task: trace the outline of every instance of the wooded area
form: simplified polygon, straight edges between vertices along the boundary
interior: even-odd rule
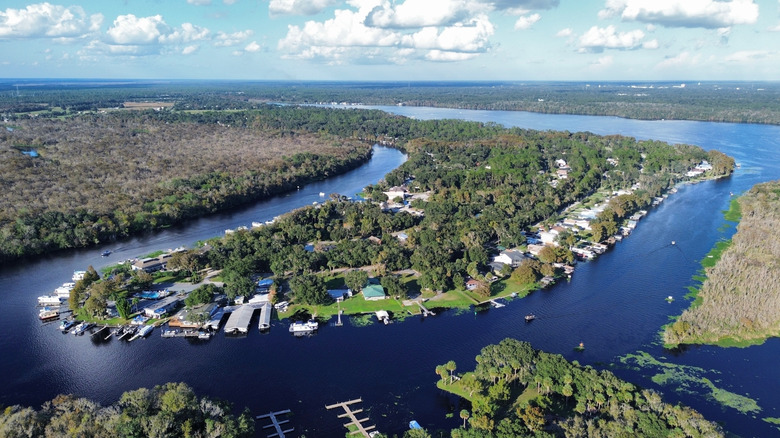
[[[765,338],[780,335],[780,284],[775,280],[780,278],[780,180],[756,185],[738,199],[741,217],[736,234],[732,238],[731,244],[721,255],[714,267],[705,268],[706,278],[698,291],[696,301],[674,323],[667,326],[664,332],[664,340],[667,344],[700,343],[722,343],[762,342]]]
[[[231,413],[231,408],[227,403],[197,397],[191,388],[183,383],[167,383],[150,389],[143,388],[123,393],[118,401],[106,407],[85,398],[77,398],[72,395],[60,395],[44,403],[40,410],[29,407],[9,406],[0,412],[0,437],[81,437],[85,438],[168,437],[216,437],[249,438],[254,436],[255,423],[247,409],[237,417]]]
[[[30,118],[15,121],[13,127],[0,131],[0,180],[4,189],[0,197],[0,260],[57,249],[86,246],[225,209],[292,189],[308,182],[341,173],[366,161],[371,153],[370,144],[352,139],[298,129],[283,132],[252,126],[253,114],[231,115],[242,120],[241,126],[233,123],[230,115],[168,115],[149,111],[142,113],[120,112],[76,116],[64,119]]]
[[[723,436],[720,427],[708,421],[692,408],[665,403],[659,394],[651,390],[642,389],[618,378],[608,370],[599,371],[589,366],[582,366],[569,362],[560,355],[547,353],[533,349],[529,343],[507,338],[496,345],[485,346],[476,358],[477,363],[474,371],[454,376],[457,365],[453,362],[437,367],[436,371],[442,378],[439,387],[467,398],[471,403],[471,412],[461,413],[465,426],[451,431],[452,438],[569,437],[660,437],[664,436],[685,437],[710,437]]]

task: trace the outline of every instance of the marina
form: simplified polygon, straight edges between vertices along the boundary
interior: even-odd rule
[[[325,406],[327,410],[342,408],[346,413],[338,415],[338,418],[349,418],[350,421],[343,426],[347,428],[353,427],[357,429],[350,432],[350,435],[359,434],[366,438],[370,438],[370,431],[376,428],[376,425],[364,426],[363,423],[369,421],[368,417],[358,419],[357,414],[362,413],[364,409],[359,409],[353,410],[351,405],[358,403],[362,403],[362,399],[360,398]]]
[[[267,414],[256,416],[257,421],[258,420],[268,419],[272,424],[264,425],[262,429],[274,428],[275,433],[266,436],[269,438],[277,437],[280,438],[285,438],[285,434],[288,433],[293,432],[294,428],[284,429],[283,430],[282,425],[289,423],[289,419],[280,420],[278,417],[292,413],[289,409],[273,412]]]

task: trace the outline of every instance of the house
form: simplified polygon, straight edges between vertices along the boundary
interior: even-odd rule
[[[408,240],[409,235],[404,232],[397,232],[392,234],[401,242],[404,243]]]
[[[179,305],[180,300],[178,297],[172,296],[156,302],[152,305],[144,308],[144,315],[149,318],[159,318],[163,316],[173,310]]]
[[[399,198],[404,199],[408,193],[407,187],[403,186],[396,186],[389,189],[383,193],[387,196],[389,201],[393,201],[394,199]]]
[[[565,168],[567,167],[567,163],[565,160],[561,159],[557,159],[555,162],[556,167],[561,168]]]
[[[327,292],[334,300],[343,299],[344,299],[352,297],[352,293],[351,289],[345,288],[342,288],[338,289],[328,289]]]
[[[163,254],[155,258],[147,258],[135,261],[132,266],[132,270],[137,271],[142,270],[148,273],[166,269],[167,261],[171,258],[171,254]]]
[[[523,253],[517,250],[505,250],[498,254],[500,255],[494,257],[493,261],[516,267],[526,258]]]
[[[471,291],[475,290],[479,287],[480,283],[476,280],[472,278],[467,281],[466,280],[465,286],[467,290]]]
[[[545,245],[534,244],[530,244],[528,245],[527,246],[527,251],[534,256],[538,256],[540,252],[545,246]]]
[[[381,285],[377,284],[370,284],[364,287],[362,291],[364,299],[367,300],[372,301],[385,299],[386,297],[384,289]]]
[[[556,173],[557,178],[562,179],[566,179],[568,178],[569,170],[567,169],[558,169],[557,168]]]
[[[261,293],[266,293],[270,292],[271,287],[273,286],[274,280],[270,278],[266,278],[264,279],[260,279],[257,284],[256,291],[256,292]]]
[[[493,262],[488,263],[488,265],[493,272],[498,273],[500,274],[506,265],[503,263],[493,261]]]

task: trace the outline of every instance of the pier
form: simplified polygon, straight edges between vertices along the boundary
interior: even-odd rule
[[[282,431],[282,424],[289,423],[290,420],[282,420],[280,421],[276,418],[281,415],[286,415],[292,412],[288,409],[280,411],[272,412],[267,414],[256,416],[256,419],[261,420],[259,419],[267,418],[273,423],[263,426],[263,429],[269,428],[273,427],[277,432],[267,436],[268,438],[277,437],[281,438],[285,438],[285,433],[289,433],[293,431],[293,427]]]
[[[243,333],[247,333],[252,316],[255,310],[255,307],[248,305],[243,305],[233,311],[225,325],[224,330],[227,333],[234,333],[238,332]]]
[[[361,403],[362,399],[360,398],[325,406],[327,410],[342,407],[346,413],[338,415],[338,418],[350,417],[350,421],[343,426],[347,428],[354,425],[358,430],[351,431],[349,435],[361,433],[365,438],[370,438],[369,430],[375,429],[376,425],[365,426],[361,423],[368,421],[368,418],[357,419],[356,414],[361,413],[364,409],[351,410],[350,404]]]
[[[421,313],[424,317],[431,316],[435,316],[435,314],[434,312],[429,310],[423,305],[421,301],[416,301],[417,305],[420,307]]]
[[[262,305],[260,317],[258,326],[259,330],[266,330],[270,328],[271,324],[272,307],[270,303],[267,302]]]
[[[496,300],[490,300],[491,305],[496,308],[500,308],[505,307],[505,304],[497,302]]]

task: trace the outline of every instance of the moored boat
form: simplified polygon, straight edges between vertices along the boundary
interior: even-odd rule
[[[154,327],[153,325],[144,325],[138,332],[137,336],[141,337],[145,337],[147,336],[153,331]]]
[[[211,333],[206,331],[202,331],[198,333],[198,339],[203,340],[209,340],[211,336]]]
[[[76,320],[67,319],[63,320],[59,326],[60,331],[67,331],[71,328],[76,325]]]
[[[525,321],[528,322],[534,321],[533,320],[537,317],[533,314],[527,314],[525,317]]]
[[[38,305],[60,305],[64,302],[65,298],[55,295],[47,295],[43,296],[38,296]]]
[[[47,307],[43,307],[39,312],[39,319],[43,320],[47,320],[51,319],[56,318],[59,316],[59,309],[55,309]]]
[[[314,319],[304,322],[294,323],[290,325],[289,331],[293,333],[303,333],[315,331],[318,329],[318,324]]]

